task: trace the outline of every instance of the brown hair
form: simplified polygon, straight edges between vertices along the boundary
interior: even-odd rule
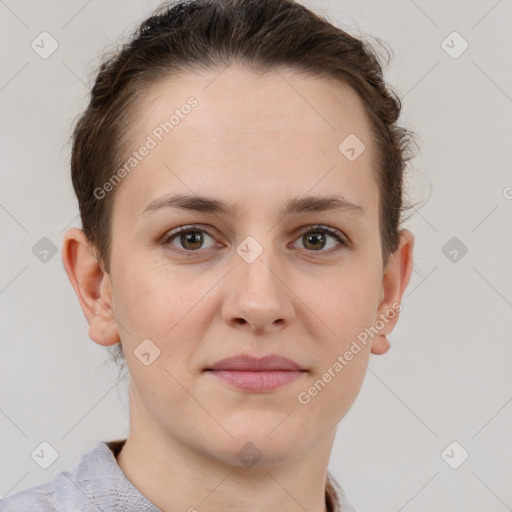
[[[116,188],[101,199],[96,198],[94,191],[103,185],[125,161],[131,135],[137,126],[133,115],[142,97],[157,82],[194,70],[212,70],[236,61],[256,72],[267,72],[278,66],[347,84],[354,89],[362,100],[371,125],[378,159],[374,166],[380,195],[379,218],[383,264],[399,245],[401,216],[407,208],[403,200],[403,181],[406,162],[413,156],[408,154],[414,135],[406,129],[396,125],[401,109],[400,99],[385,83],[377,54],[369,44],[347,33],[293,0],[183,0],[162,4],[135,32],[126,44],[103,62],[98,72],[87,108],[79,118],[72,135],[71,175],[80,210],[82,228],[108,272],[110,268],[111,214]]]

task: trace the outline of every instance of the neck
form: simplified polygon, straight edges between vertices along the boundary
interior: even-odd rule
[[[334,430],[330,439],[323,440],[322,445],[311,447],[308,452],[289,460],[255,465],[251,467],[227,464],[218,458],[185,445],[157,429],[148,430],[148,425],[140,425],[141,415],[138,424],[131,423],[129,436],[117,457],[118,464],[130,482],[162,512],[170,512],[175,510],[219,512],[227,510],[243,510],[247,512],[260,512],[263,508],[275,512],[295,512],[302,509],[311,512],[328,512],[325,496],[327,468],[335,432]]]

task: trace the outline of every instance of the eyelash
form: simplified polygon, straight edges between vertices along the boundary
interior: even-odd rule
[[[161,241],[162,245],[166,245],[168,250],[191,257],[202,251],[201,249],[193,250],[179,249],[171,245],[170,242],[175,238],[182,234],[192,232],[206,232],[210,237],[215,238],[213,234],[207,229],[194,225],[189,226],[183,226],[170,233],[166,234]],[[338,242],[338,244],[334,250],[335,251],[348,247],[349,244],[340,236],[339,231],[331,227],[324,225],[315,225],[300,234],[297,238],[299,238],[311,233],[324,233],[333,236]],[[333,252],[332,249],[328,251],[318,250],[320,251],[307,251],[313,253],[328,253]]]

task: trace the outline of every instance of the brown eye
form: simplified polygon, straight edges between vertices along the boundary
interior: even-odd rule
[[[326,235],[323,233],[308,233],[302,236],[303,242],[305,247],[309,249],[315,250],[324,248],[326,241]]]
[[[213,247],[215,243],[214,239],[204,230],[196,228],[188,228],[181,228],[165,237],[163,243],[166,245],[170,245],[182,251],[193,252],[203,248]],[[210,246],[204,247],[205,237],[210,238],[213,242]]]
[[[197,231],[182,233],[179,236],[179,241],[183,248],[190,250],[195,250],[200,248],[203,243],[203,237],[201,232]]]
[[[317,226],[310,229],[301,235],[300,239],[306,249],[316,252],[326,252],[321,249],[330,249],[334,247],[345,246],[347,245],[339,235],[337,230],[328,226]],[[329,245],[328,241],[329,237],[335,241],[336,243]]]

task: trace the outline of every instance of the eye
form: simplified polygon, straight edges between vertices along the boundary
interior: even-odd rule
[[[328,252],[320,250],[325,248],[329,249],[338,246],[338,248],[344,247],[348,245],[342,238],[337,230],[328,226],[322,225],[318,225],[310,228],[302,234],[299,238],[303,242],[306,247],[314,252]],[[327,237],[329,236],[337,242],[329,247],[327,245]]]
[[[183,252],[196,252],[204,246],[205,236],[213,240],[213,238],[207,231],[196,226],[183,226],[166,235],[162,241],[163,245],[170,245],[175,248],[177,246],[172,242],[176,241],[180,245],[176,250]],[[216,244],[214,243],[207,247],[212,247]]]
[[[200,249],[207,249],[215,246],[215,239],[205,229],[198,226],[182,226],[164,236],[162,242],[169,250],[190,256],[194,253],[198,253]],[[334,247],[342,248],[348,246],[340,232],[333,228],[323,225],[311,226],[307,231],[302,233],[298,240],[303,241],[305,248],[313,252],[329,252],[321,249],[330,249]],[[205,236],[213,241],[209,246],[204,246],[205,240]],[[328,237],[335,241],[329,246]]]

